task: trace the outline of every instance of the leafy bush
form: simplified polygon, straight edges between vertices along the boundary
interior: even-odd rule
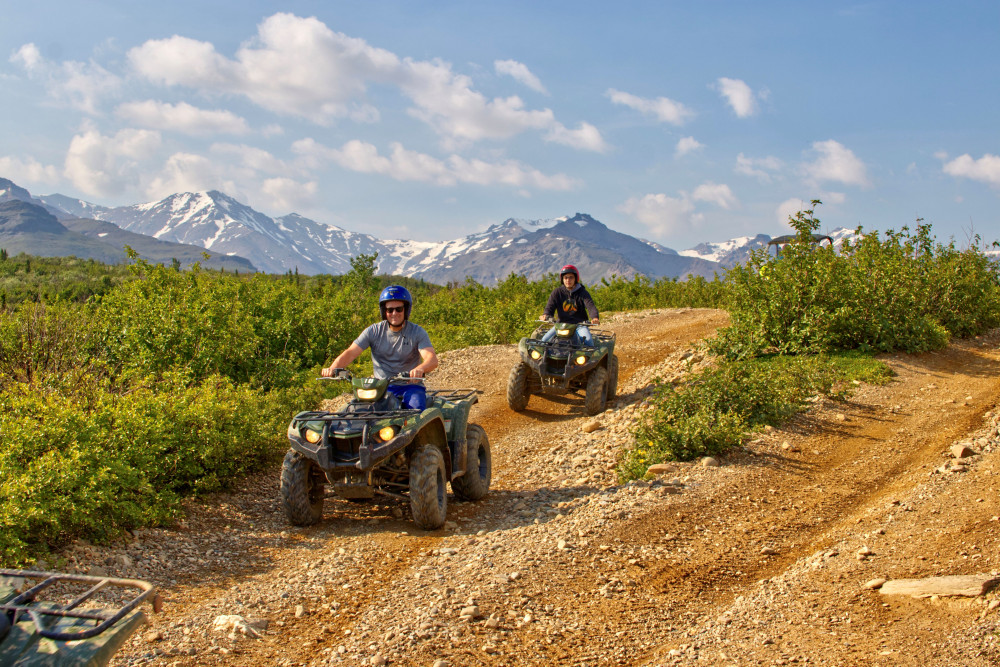
[[[797,231],[796,242],[787,245],[776,260],[758,251],[746,265],[729,270],[725,279],[731,323],[712,342],[710,349],[731,359],[751,357],[773,352],[792,354],[848,349],[917,352],[944,347],[951,335],[964,336],[978,334],[1000,323],[1000,283],[996,265],[974,247],[961,251],[933,242],[929,225],[919,225],[914,235],[905,228],[900,232],[889,231],[882,240],[877,232],[866,235],[855,245],[845,242],[839,253],[829,246],[817,247],[812,241],[812,232],[820,226],[812,210],[801,211],[790,221]]]
[[[651,464],[671,460],[687,460],[720,452],[740,442],[745,434],[764,425],[777,425],[802,409],[810,397],[831,392],[837,384],[854,378],[883,383],[891,373],[885,365],[867,356],[854,353],[831,357],[813,356],[781,356],[726,362],[702,372],[680,386],[657,381],[650,409],[644,413],[634,432],[635,445],[625,451],[617,469],[621,481],[642,477]],[[844,395],[842,387],[837,393]]]
[[[184,374],[168,374],[153,386],[139,385],[127,394],[115,394],[92,385],[87,392],[73,395],[25,383],[14,384],[0,395],[0,428],[4,442],[0,458],[0,561],[15,564],[82,535],[92,540],[107,540],[130,528],[162,524],[177,514],[181,495],[224,489],[284,448],[284,428],[290,415],[306,401],[317,401],[315,392],[260,392],[216,376],[194,385]]]

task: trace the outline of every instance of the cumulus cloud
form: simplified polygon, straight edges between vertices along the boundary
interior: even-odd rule
[[[557,122],[545,136],[545,140],[579,149],[602,153],[607,152],[610,147],[604,140],[597,128],[590,124],[584,122],[575,130],[570,130]]]
[[[754,177],[760,181],[766,183],[770,183],[774,177],[783,167],[783,162],[778,158],[773,156],[769,156],[762,158],[748,158],[741,151],[736,158],[735,172]]]
[[[694,221],[694,213],[695,207],[691,200],[685,196],[675,198],[662,194],[648,194],[638,198],[631,198],[618,207],[620,211],[632,216],[647,227],[653,235],[662,238],[676,232],[685,230],[691,227]]]
[[[272,209],[287,210],[305,209],[312,207],[315,203],[318,186],[315,181],[301,183],[289,178],[281,177],[265,179],[260,188],[260,192],[267,200],[267,206]]]
[[[117,116],[137,126],[164,131],[174,131],[191,135],[203,135],[219,133],[244,134],[249,133],[249,127],[243,118],[229,111],[200,109],[184,102],[173,104],[151,100],[125,103],[117,107],[116,112]]]
[[[391,144],[389,156],[381,155],[374,145],[358,140],[349,141],[339,148],[325,147],[310,138],[293,143],[293,150],[301,156],[304,164],[315,168],[326,162],[332,162],[351,171],[384,175],[396,180],[426,182],[441,186],[451,186],[461,183],[484,185],[498,184],[540,190],[571,190],[579,186],[576,180],[562,174],[548,175],[512,160],[493,162],[476,159],[467,159],[454,154],[443,160],[419,152],[408,150],[398,143]]]
[[[613,103],[623,105],[633,109],[645,115],[654,117],[659,121],[678,126],[682,125],[695,116],[695,112],[679,102],[663,97],[652,99],[641,98],[632,94],[613,89],[609,89],[606,93]]]
[[[985,183],[993,187],[1000,187],[1000,156],[985,154],[980,159],[974,159],[968,154],[964,154],[944,164],[942,169],[945,173],[955,177],[965,178]]]
[[[528,130],[549,131],[555,138],[566,136],[550,109],[529,110],[518,96],[490,99],[474,89],[471,78],[454,72],[450,64],[440,60],[426,61],[400,58],[391,52],[369,45],[363,40],[335,32],[316,18],[303,18],[280,12],[262,21],[255,39],[241,47],[232,59],[217,53],[213,44],[179,36],[149,41],[129,51],[129,60],[137,73],[151,81],[170,86],[188,86],[209,94],[222,93],[244,96],[260,106],[276,113],[304,117],[323,126],[343,117],[370,122],[379,119],[378,110],[365,100],[370,83],[395,87],[413,103],[408,113],[433,127],[450,147],[486,139],[505,139]],[[563,143],[592,151],[604,142],[576,138]],[[523,77],[531,73],[511,61],[499,68],[512,76]],[[597,131],[588,126],[580,126],[586,135]]]
[[[529,70],[527,66],[519,62],[512,60],[498,60],[494,62],[495,71],[499,74],[510,76],[524,85],[531,89],[541,93],[548,94],[547,91],[538,78]]]
[[[691,194],[681,191],[677,197],[672,197],[662,193],[650,194],[631,198],[619,206],[618,210],[633,217],[647,227],[653,236],[663,238],[675,233],[687,230],[704,221],[704,214],[697,211],[697,202],[711,203],[725,209],[736,207],[739,203],[727,185],[707,182],[697,187]]]
[[[865,165],[851,150],[834,140],[813,143],[812,150],[820,154],[815,161],[803,165],[804,171],[809,179],[815,182],[832,181],[850,185],[867,187],[869,182]]]
[[[236,182],[223,175],[224,168],[217,162],[197,154],[178,152],[168,158],[159,173],[149,181],[145,188],[146,195],[151,199],[160,199],[174,193],[183,192],[197,192],[215,189],[234,195],[239,192]]]
[[[154,131],[130,129],[122,130],[111,136],[106,136],[94,129],[88,129],[72,138],[65,160],[65,174],[78,189],[88,195],[105,196],[116,195],[137,184],[140,172],[139,165],[151,158],[159,148],[161,143],[160,133]]]
[[[59,182],[59,170],[56,166],[43,164],[33,157],[21,158],[10,156],[0,156],[0,173],[17,183],[22,184],[26,183],[53,184]]]
[[[798,212],[804,210],[808,210],[811,206],[811,204],[799,198],[790,198],[778,205],[775,212],[777,221],[787,225],[792,217]]]
[[[692,194],[692,199],[712,203],[724,209],[731,209],[738,206],[738,201],[728,186],[724,184],[718,184],[710,182],[706,182],[695,189]]]
[[[40,80],[46,88],[49,96],[59,104],[65,104],[89,114],[95,115],[99,113],[99,103],[105,97],[117,93],[121,86],[121,79],[93,61],[87,62],[68,61],[58,64],[46,60],[34,44],[30,43],[22,46],[9,58],[10,62],[21,65],[30,78]]]
[[[738,117],[743,118],[755,115],[757,108],[754,93],[743,80],[720,77],[716,82],[715,87],[733,110]]]
[[[694,137],[689,136],[680,139],[676,145],[675,154],[676,157],[680,157],[687,154],[704,147],[702,143],[698,142]]]

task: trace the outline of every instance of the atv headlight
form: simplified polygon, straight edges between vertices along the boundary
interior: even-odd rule
[[[361,400],[373,400],[377,397],[378,393],[378,389],[357,389],[357,397]]]
[[[557,330],[557,336],[563,337],[567,337],[571,335],[572,331],[569,329],[561,329]]]
[[[312,444],[318,444],[322,439],[322,433],[318,431],[309,428],[305,428],[302,433],[306,441]]]
[[[541,353],[536,349],[531,349],[529,353],[529,355],[533,360],[537,360],[541,357]]]
[[[587,363],[588,358],[585,354],[581,354],[575,357],[575,363],[578,365],[583,365]]]
[[[378,437],[381,441],[385,442],[391,439],[395,436],[398,431],[398,427],[394,425],[390,425],[381,428],[377,433]]]

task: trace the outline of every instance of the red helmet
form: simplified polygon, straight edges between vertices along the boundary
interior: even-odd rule
[[[577,283],[581,282],[579,272],[575,266],[571,264],[567,264],[561,268],[559,276],[561,281],[564,275],[568,273],[574,275]]]

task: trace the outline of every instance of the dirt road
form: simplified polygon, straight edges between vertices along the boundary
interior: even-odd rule
[[[116,664],[202,665],[713,665],[806,664],[821,665],[995,665],[1000,663],[1000,598],[996,589],[976,597],[924,599],[884,595],[864,585],[871,580],[1000,573],[1000,415],[1000,334],[955,344],[943,352],[887,358],[898,376],[887,387],[859,386],[847,402],[823,400],[782,429],[763,434],[727,455],[715,466],[687,462],[653,481],[618,485],[612,469],[654,375],[669,377],[699,363],[688,347],[726,323],[725,312],[683,309],[611,316],[604,326],[617,332],[621,372],[619,400],[596,420],[584,415],[582,396],[531,400],[525,413],[512,413],[502,393],[517,352],[509,345],[445,353],[434,387],[475,387],[484,391],[473,418],[487,429],[494,457],[494,484],[488,498],[476,503],[449,502],[449,524],[430,534],[413,527],[405,503],[328,501],[323,522],[306,530],[286,526],[277,499],[277,468],[247,481],[240,490],[194,506],[177,530],[142,531],[132,543],[107,550],[80,544],[69,556],[77,565],[151,579],[166,591],[166,609],[116,657]],[[977,453],[957,461],[949,451],[960,440]],[[219,617],[237,617],[251,624],[226,627],[215,629]]]

